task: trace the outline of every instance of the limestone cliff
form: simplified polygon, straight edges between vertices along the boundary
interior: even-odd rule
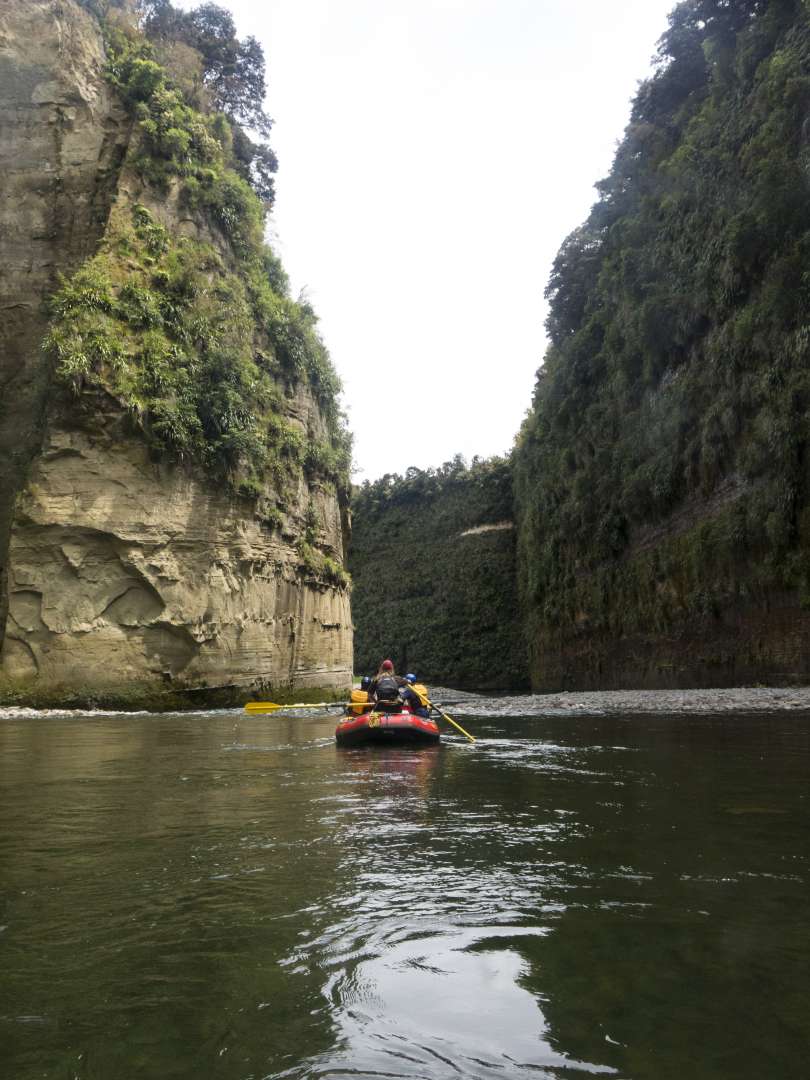
[[[5,185],[0,210],[0,302],[3,312],[0,364],[0,695],[57,703],[82,699],[171,701],[170,693],[196,687],[236,686],[240,697],[254,684],[282,693],[296,690],[339,691],[350,683],[352,664],[351,616],[343,563],[344,486],[325,460],[334,439],[322,365],[310,379],[279,364],[280,345],[254,315],[260,303],[283,310],[287,335],[296,305],[256,282],[256,267],[269,257],[226,234],[206,206],[189,198],[191,180],[144,175],[144,130],[111,85],[100,22],[69,0],[3,0],[0,4],[0,167]],[[98,308],[99,325],[118,342],[108,348],[89,323],[100,258],[111,284]],[[150,304],[160,288],[175,289],[173,314],[132,315],[133,297]],[[206,339],[182,336],[176,312],[183,305]],[[95,284],[64,299],[72,274],[81,269]],[[213,448],[205,407],[216,413],[220,443]],[[156,348],[175,365],[158,379]],[[234,421],[221,417],[224,384]],[[204,353],[216,337],[218,370]],[[178,416],[195,437],[180,442]],[[250,308],[242,281],[252,273]],[[50,317],[53,346],[43,348]],[[228,181],[253,213],[241,186]],[[204,252],[192,268],[191,253]]]
[[[24,479],[26,468],[41,441],[41,418],[49,385],[50,364],[41,347],[48,320],[42,303],[55,284],[57,272],[75,268],[93,251],[105,225],[127,141],[128,120],[103,77],[104,53],[100,34],[89,16],[76,7],[48,0],[1,0],[0,7],[0,301],[0,601],[0,646],[5,628],[7,553],[15,495]]]

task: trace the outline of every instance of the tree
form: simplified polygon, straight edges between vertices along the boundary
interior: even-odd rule
[[[199,50],[204,60],[204,81],[212,94],[213,104],[238,123],[267,137],[273,124],[263,107],[266,90],[266,70],[264,54],[260,43],[252,36],[240,42],[237,38],[235,25],[230,12],[213,3],[206,3],[188,13],[189,43]]]
[[[266,65],[262,46],[253,36],[239,41],[231,12],[214,3],[205,3],[187,13],[175,8],[170,0],[147,0],[144,9],[144,30],[152,40],[182,41],[196,50],[202,58],[204,84],[210,95],[212,105],[227,115],[233,127],[233,151],[236,169],[251,185],[267,206],[272,205],[274,198],[274,175],[278,167],[276,155],[266,143],[252,141],[246,131],[255,131],[265,140],[270,134],[273,122],[264,109],[266,89]]]
[[[241,126],[235,125],[233,131],[233,143],[232,147],[236,169],[251,185],[261,199],[268,205],[272,205],[275,196],[274,175],[278,168],[278,159],[269,144],[253,142]]]
[[[211,95],[213,105],[227,114],[234,121],[267,137],[273,123],[263,108],[266,91],[266,68],[264,54],[260,44],[253,36],[241,41],[237,38],[235,23],[230,12],[214,3],[206,3],[186,13],[174,7],[170,0],[150,0],[145,8],[144,30],[151,39],[180,40],[196,49],[203,58],[203,80]]]

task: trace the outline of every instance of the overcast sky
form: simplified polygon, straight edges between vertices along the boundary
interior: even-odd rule
[[[460,452],[468,459],[508,452],[527,408],[545,348],[543,292],[553,258],[566,235],[583,220],[596,196],[592,185],[607,173],[639,80],[649,73],[652,54],[674,0],[327,0],[219,0],[233,11],[240,36],[253,34],[262,42],[268,62],[268,109],[275,122],[271,142],[280,160],[271,236],[291,277],[294,294],[304,287],[320,317],[320,329],[345,387],[344,403],[355,438],[356,480],[373,479],[387,472],[441,464]]]

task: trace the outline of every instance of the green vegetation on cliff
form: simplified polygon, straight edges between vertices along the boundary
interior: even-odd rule
[[[810,186],[810,5],[796,0],[689,0],[676,6],[660,44],[657,71],[639,89],[625,136],[588,220],[568,237],[557,256],[548,289],[550,347],[538,376],[533,406],[518,439],[515,486],[519,515],[519,569],[535,677],[543,655],[573,641],[642,631],[662,635],[691,617],[705,617],[784,589],[810,600],[810,518],[807,465],[810,394]]]
[[[263,112],[264,60],[257,42],[238,43],[229,14],[211,3],[185,14],[164,2],[152,5],[145,26],[156,42],[118,17],[104,21],[108,75],[134,122],[129,165],[144,186],[139,203],[118,199],[98,253],[59,287],[51,302],[52,319],[46,346],[55,358],[57,377],[78,394],[87,386],[107,391],[126,408],[154,451],[194,463],[248,495],[258,494],[266,480],[281,491],[287,476],[301,470],[347,491],[350,442],[338,405],[339,381],[320,337],[310,305],[290,298],[286,274],[264,239],[265,212],[271,201],[275,159],[268,147],[248,140],[243,122],[267,133],[270,121]],[[285,418],[282,397],[303,382],[310,387],[326,422],[326,440],[310,440]],[[179,41],[186,46],[181,73],[177,77],[158,61],[158,52]],[[172,221],[187,220],[189,229],[168,229],[159,219],[164,205]]]
[[[516,689],[526,684],[525,652],[517,612],[511,469],[507,460],[474,461],[469,468],[458,458],[436,470],[408,469],[405,476],[387,475],[354,491],[353,502],[353,531],[349,562],[354,584],[352,607],[355,626],[355,671],[374,672],[385,655],[393,658],[399,671],[414,670],[423,679],[464,688]]]

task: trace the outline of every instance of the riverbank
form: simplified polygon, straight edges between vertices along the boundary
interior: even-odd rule
[[[645,690],[566,692],[547,694],[492,695],[441,687],[429,687],[431,699],[452,714],[514,716],[593,715],[710,715],[743,713],[810,712],[810,687],[752,687],[679,690]],[[202,690],[193,695],[163,697],[161,709],[156,700],[140,701],[133,699],[111,701],[95,699],[92,695],[59,703],[26,700],[21,696],[15,700],[0,702],[0,718],[75,714],[80,716],[90,712],[117,714],[149,712],[203,712],[240,710],[247,696],[244,692],[219,699]],[[338,696],[335,691],[276,691],[265,696],[276,701],[323,701]]]
[[[750,712],[762,713],[792,711],[810,711],[810,687],[741,687],[682,690],[639,690],[572,692],[509,696],[492,698],[485,695],[463,694],[448,690],[433,690],[433,700],[456,698],[459,704],[454,705],[454,711],[471,715],[483,711],[500,715],[605,714],[715,714]]]
[[[124,713],[129,712],[191,712],[241,708],[247,700],[266,700],[278,703],[319,702],[339,702],[345,700],[349,689],[335,686],[280,686],[241,683],[159,690],[153,683],[137,682],[118,688],[70,688],[40,691],[36,686],[10,688],[0,680],[0,711],[19,709],[46,712],[85,712],[92,711]]]

